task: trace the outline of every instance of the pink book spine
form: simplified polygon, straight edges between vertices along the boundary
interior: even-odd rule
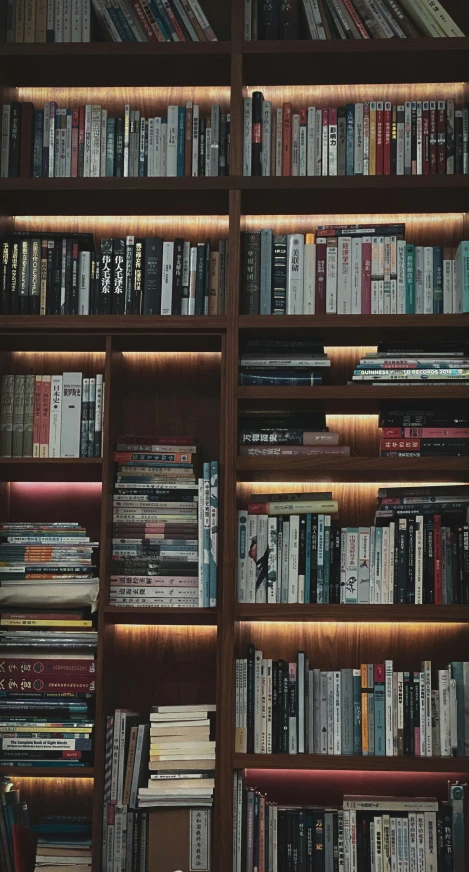
[[[316,239],[316,278],[315,301],[315,314],[325,314],[326,310],[326,239]]]
[[[371,266],[372,252],[371,237],[364,237],[362,241],[362,279],[361,302],[361,314],[371,314]]]
[[[72,141],[71,164],[71,177],[78,177],[78,139],[79,117],[78,107],[72,110]]]

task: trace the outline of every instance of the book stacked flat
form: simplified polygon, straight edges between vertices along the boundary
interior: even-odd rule
[[[262,867],[265,859],[265,869],[288,870],[289,858],[298,856],[298,868],[310,871],[335,869],[335,861],[342,859],[344,868],[354,872],[363,872],[368,869],[407,869],[425,872],[464,872],[466,839],[464,805],[465,789],[457,783],[448,783],[448,801],[439,803],[434,797],[362,795],[345,795],[340,805],[325,807],[320,796],[310,798],[307,806],[303,801],[290,806],[273,800],[270,785],[268,797],[246,783],[248,779],[239,770],[234,777],[233,870],[251,872]]]
[[[332,365],[324,351],[324,346],[320,343],[304,340],[291,341],[287,340],[253,340],[245,341],[240,360],[240,384],[252,386],[289,385],[317,385],[323,383],[323,373]],[[301,280],[296,288],[292,287],[291,292],[292,296],[303,293],[303,285]]]
[[[278,0],[260,0],[257,5],[250,0],[245,0],[244,40],[295,40],[302,38],[315,40],[338,39],[365,39],[438,37],[462,37],[464,33],[448,13],[441,3],[433,3],[428,0],[379,0],[375,3],[364,0],[302,0],[298,3],[283,3]]]
[[[432,663],[423,660],[420,671],[395,671],[392,660],[332,671],[311,668],[312,659],[300,650],[295,662],[266,659],[254,645],[247,645],[247,658],[236,660],[236,717],[235,740],[237,753],[350,755],[377,756],[463,757],[469,755],[469,663],[454,662],[436,672],[436,680],[432,687]]]
[[[416,345],[405,350],[400,346],[389,343],[382,343],[376,352],[369,352],[361,359],[353,371],[352,383],[367,382],[380,386],[398,381],[402,384],[419,384],[448,385],[463,384],[469,382],[469,354],[461,343],[443,348],[427,348],[423,350]]]
[[[151,775],[147,787],[140,788],[138,795],[138,807],[211,806],[213,801],[215,758],[215,742],[210,739],[213,729],[209,716],[214,714],[216,709],[215,705],[203,705],[157,706],[150,709],[150,741],[149,768]]]
[[[408,410],[404,414],[398,415],[383,410],[380,414],[380,425],[382,429],[382,437],[380,441],[380,456],[466,456],[469,451],[469,421],[461,417],[455,409],[452,413],[445,405],[445,411],[439,412],[426,408],[419,408]],[[404,420],[411,422],[403,425]]]
[[[270,410],[257,410],[243,409],[239,417],[239,450],[240,456],[312,457],[318,455],[350,456],[350,446],[339,446],[339,434],[328,430],[324,413],[304,411],[298,412],[286,409]],[[256,378],[265,378],[256,374]]]
[[[92,825],[91,818],[70,816],[50,816],[40,817],[33,827],[33,831],[37,836],[37,847],[35,872],[81,872],[91,872]]]
[[[423,246],[405,241],[405,224],[318,226],[314,233],[277,235],[269,228],[254,232],[246,232],[242,234],[243,266],[241,292],[241,310],[243,314],[255,315],[316,314],[390,315],[395,314],[451,314],[469,310],[469,243],[463,240],[457,249],[441,245]]]
[[[289,102],[277,107],[259,91],[253,91],[251,96],[244,98],[243,176],[359,176],[469,174],[469,101],[458,105],[453,98],[403,102],[398,105],[383,99],[326,107],[299,106]]]
[[[249,603],[294,603],[329,602],[338,597],[340,578],[340,530],[331,527],[331,515],[338,512],[338,504],[330,492],[316,493],[274,494],[253,494],[247,511],[238,511],[238,601]]]
[[[111,116],[107,109],[99,105],[77,105],[72,108],[59,108],[55,101],[44,103],[41,109],[31,102],[3,103],[2,122],[2,144],[0,162],[0,178],[144,177],[225,176],[230,173],[230,116],[217,104],[206,109],[190,102],[183,106],[169,105],[164,116],[146,118],[140,110],[127,104],[118,116]]]
[[[3,375],[1,382],[0,411],[0,457],[68,458],[87,457],[101,457],[104,386],[101,373],[94,377],[84,377],[81,372],[68,372],[61,375]]]
[[[194,470],[196,448],[186,437],[163,439],[155,437],[120,436],[114,458],[118,465],[113,501],[113,554],[110,595],[110,604],[129,606],[211,607],[216,606],[218,517],[218,462],[203,463],[203,477],[197,480]]]

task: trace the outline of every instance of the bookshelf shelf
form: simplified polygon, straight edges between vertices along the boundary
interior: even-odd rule
[[[409,458],[375,457],[328,457],[324,455],[309,458],[295,457],[239,457],[237,461],[238,480],[311,481],[327,480],[332,481],[368,482],[393,480],[398,481],[462,481],[468,472],[468,462],[466,457],[457,458],[441,457]]]
[[[167,607],[155,608],[146,608],[111,606],[105,606],[104,612],[108,619],[109,623],[116,624],[179,625],[189,625],[212,626],[217,624],[217,610],[202,608],[184,608],[176,609]]]
[[[367,757],[312,755],[235,755],[233,759],[233,769],[271,769],[302,770],[330,770],[388,772],[401,772],[424,773],[429,772],[452,773],[467,773],[469,769],[469,758]]]
[[[451,335],[457,338],[465,337],[469,328],[469,314],[454,315],[347,315],[271,316],[253,316],[241,315],[239,319],[239,329],[248,336],[261,332],[267,334],[289,334],[293,333],[299,337],[313,339],[317,337],[327,345],[350,345],[350,330],[356,329],[360,331],[360,340],[363,344],[412,338],[418,335],[427,340],[440,339],[442,330],[451,330]]]
[[[334,621],[341,622],[369,622],[373,623],[384,622],[392,624],[406,622],[451,623],[460,623],[469,622],[469,607],[444,605],[440,606],[428,605],[373,605],[361,604],[354,609],[354,605],[328,604],[321,605],[313,604],[306,605],[290,604],[243,604],[235,605],[235,616],[238,621],[308,622]]]
[[[102,458],[78,458],[74,459],[64,458],[0,458],[0,481],[32,481],[36,482],[67,481],[89,481],[102,482]]]
[[[428,83],[441,81],[441,69],[451,69],[452,81],[465,81],[469,59],[469,40],[465,38],[442,38],[433,40],[427,39],[338,41],[332,40],[320,41],[302,40],[298,41],[246,42],[242,46],[244,80],[249,83],[262,82],[266,85],[345,84],[366,83],[370,84],[416,82]]]
[[[459,386],[401,385],[397,384],[387,386],[357,385],[301,387],[238,387],[238,400],[256,402],[260,400],[291,401],[309,401],[331,413],[353,412],[357,413],[378,412],[381,403],[388,400],[406,400],[418,402],[431,402],[441,400],[449,400],[465,402],[469,401],[469,386]],[[354,341],[351,335],[350,342]]]
[[[3,774],[9,775],[13,780],[16,778],[47,778],[54,779],[71,778],[90,779],[94,778],[94,769],[86,767],[78,767],[74,768],[66,767],[6,767],[0,770]]]

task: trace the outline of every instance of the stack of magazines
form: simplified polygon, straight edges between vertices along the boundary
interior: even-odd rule
[[[401,384],[419,384],[448,385],[463,384],[469,382],[469,354],[462,343],[450,343],[434,348],[420,346],[416,343],[404,348],[402,344],[380,343],[377,352],[369,352],[361,358],[353,373],[353,383],[368,382],[380,386],[397,381]]]

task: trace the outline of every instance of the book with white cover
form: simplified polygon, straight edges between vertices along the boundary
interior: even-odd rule
[[[315,313],[315,294],[316,272],[316,244],[313,242],[306,242],[304,246],[303,295],[303,314],[310,315]]]
[[[271,176],[271,135],[272,105],[271,101],[264,100],[262,106],[263,114],[262,125],[263,123],[262,138],[262,176]]]
[[[288,603],[298,603],[298,570],[299,548],[299,515],[290,515],[289,530],[289,556],[288,581]]]
[[[162,276],[161,299],[161,315],[171,315],[172,309],[172,296],[173,274],[174,242],[163,242]]]
[[[53,458],[57,458],[61,456],[61,434],[62,412],[62,385],[63,377],[60,375],[51,376],[51,394],[50,417],[49,450],[49,457]]]
[[[335,314],[337,311],[337,291],[338,249],[338,240],[334,238],[328,238],[326,244],[326,314]]]
[[[81,422],[82,388],[82,372],[63,372],[62,391],[62,413],[60,447],[60,456],[64,458],[78,458],[80,454]]]
[[[304,236],[300,234],[289,234],[287,237],[287,275],[286,298],[286,314],[303,315],[303,282],[304,260]]]
[[[307,116],[307,176],[315,176],[315,135],[316,113],[315,107],[308,107]]]
[[[257,534],[257,515],[248,514],[247,519],[247,538],[246,545],[247,559],[246,582],[246,602],[253,603],[256,601],[256,558],[255,560],[256,547],[255,549]]]
[[[167,115],[167,132],[166,169],[166,177],[177,177],[177,162],[178,140],[178,106],[173,105],[169,105]]]

